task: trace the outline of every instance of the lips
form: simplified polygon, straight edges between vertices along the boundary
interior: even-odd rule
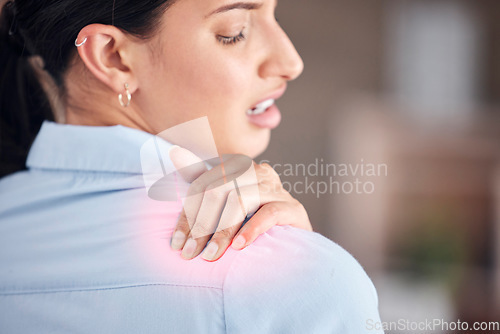
[[[271,107],[275,102],[278,99],[285,93],[287,86],[286,82],[278,89],[274,92],[268,96],[262,99],[253,106],[246,111],[247,115],[251,116],[252,115],[257,115],[261,114]]]
[[[268,99],[256,105],[254,108],[247,110],[247,115],[256,115],[260,114],[264,112],[275,103],[275,100],[273,99]]]

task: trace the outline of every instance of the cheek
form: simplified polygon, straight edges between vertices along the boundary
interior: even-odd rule
[[[210,40],[211,35],[199,40],[195,40],[190,43],[184,42],[175,44],[171,51],[166,51],[167,56],[164,62],[164,75],[166,80],[170,82],[169,87],[175,94],[174,99],[178,99],[189,105],[189,112],[197,115],[201,113],[209,113],[217,109],[218,113],[230,111],[226,109],[245,108],[249,98],[244,94],[250,92],[251,74],[251,68],[244,57],[238,57],[231,54],[230,48],[221,47]]]
[[[155,112],[151,115],[158,127],[158,133],[169,127],[201,117],[207,116],[219,150],[225,153],[241,153],[255,155],[264,149],[269,139],[268,131],[259,131],[251,126],[247,121],[246,110],[255,99],[256,72],[253,60],[247,55],[235,51],[232,46],[225,47],[212,42],[213,35],[203,37],[198,40],[192,38],[193,33],[190,40],[183,38],[172,39],[172,34],[164,45],[160,63],[154,71],[154,82],[150,85],[155,94]]]
[[[175,71],[177,82],[178,97],[182,97],[181,103],[186,106],[183,115],[185,122],[199,117],[207,116],[209,120],[211,129],[215,139],[219,152],[223,154],[234,153],[241,153],[249,155],[255,155],[264,149],[269,140],[267,132],[257,134],[251,129],[247,119],[246,112],[253,98],[252,94],[256,87],[252,87],[253,81],[251,67],[240,60],[221,55],[217,57],[194,57],[190,59],[182,59]],[[244,146],[249,142],[248,136],[256,139],[267,136],[256,142],[262,142],[262,147],[258,147],[258,152],[254,152],[255,148],[255,143],[249,147]]]
[[[202,101],[205,109],[204,112],[209,112],[214,109],[218,108],[225,112],[227,108],[238,107],[246,100],[244,93],[249,91],[250,76],[248,74],[248,70],[236,61],[232,61],[229,59],[223,60],[223,56],[217,59],[205,57],[201,58],[195,57],[190,62],[182,64],[186,71],[182,71],[180,65],[178,68],[180,72],[176,75],[179,79],[179,88],[182,87],[187,92],[191,99],[198,101]]]

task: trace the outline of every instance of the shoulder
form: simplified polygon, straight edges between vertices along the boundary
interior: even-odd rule
[[[359,277],[369,279],[362,267],[356,259],[344,249],[336,243],[316,232],[310,232],[286,225],[284,226],[275,226],[267,232],[258,237],[256,241],[240,252],[234,261],[228,274],[234,280],[255,276],[262,284],[268,281],[276,282],[276,279],[289,279],[285,281],[298,281],[302,278],[310,278],[312,274],[321,275],[316,278],[322,277],[333,278],[346,271]],[[273,272],[266,272],[266,275],[255,275],[254,269],[266,269],[273,268]],[[238,277],[243,273],[243,277]]]
[[[297,229],[290,226],[276,226],[258,238],[256,242],[244,249],[233,262],[224,283],[224,297],[227,319],[227,326],[235,332],[245,332],[244,328],[262,332],[298,332],[302,331],[320,333],[360,333],[364,332],[365,324],[371,317],[376,322],[378,318],[378,300],[374,286],[361,266],[350,254],[337,244],[317,233]]]
[[[25,200],[33,191],[36,186],[37,180],[29,170],[23,170],[5,176],[0,179],[0,213],[14,207],[19,206],[19,202]]]
[[[18,187],[20,185],[24,184],[26,179],[30,177],[30,172],[27,170],[24,170],[9,174],[0,178],[0,190],[2,190],[1,194],[4,194],[4,190],[14,189]]]

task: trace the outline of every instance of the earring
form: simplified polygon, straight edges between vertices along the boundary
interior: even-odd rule
[[[131,99],[131,95],[128,88],[129,88],[128,82],[124,84],[125,92],[125,93],[127,97],[127,101],[125,103],[123,100],[123,95],[120,93],[118,96],[119,101],[121,106],[123,107],[127,107],[130,105]]]
[[[77,40],[78,38],[75,39],[75,46],[78,47],[82,46],[87,40],[87,37],[85,37],[83,41],[81,43],[77,43]]]

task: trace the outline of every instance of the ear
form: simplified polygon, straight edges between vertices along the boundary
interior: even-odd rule
[[[80,57],[87,68],[94,76],[108,86],[117,93],[121,93],[125,83],[128,83],[130,92],[133,93],[137,88],[137,84],[131,69],[132,57],[133,53],[129,51],[133,43],[130,37],[119,29],[110,25],[96,24],[92,24],[83,28],[78,35],[77,42],[81,43],[86,39],[85,43],[77,48]]]

